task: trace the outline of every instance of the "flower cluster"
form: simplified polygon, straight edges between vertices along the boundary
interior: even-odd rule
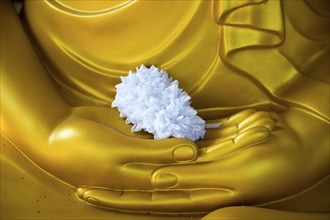
[[[136,132],[142,130],[154,134],[154,139],[162,139],[171,137],[182,138],[186,138],[194,141],[204,137],[205,131],[205,121],[198,116],[196,111],[190,105],[190,101],[191,97],[179,87],[179,82],[170,78],[166,72],[154,66],[148,68],[141,64],[141,68],[136,68],[136,73],[130,71],[127,77],[121,77],[121,83],[116,85],[117,93],[115,99],[112,103],[112,107],[117,107],[120,113],[120,117],[126,117],[126,123],[133,123],[132,132]]]

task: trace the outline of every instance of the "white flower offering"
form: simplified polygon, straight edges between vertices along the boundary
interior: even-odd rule
[[[127,77],[121,77],[121,83],[116,85],[117,92],[115,99],[112,103],[112,107],[117,107],[122,118],[126,117],[126,124],[133,123],[132,132],[135,132],[143,130],[153,134],[155,139],[163,139],[171,137],[182,138],[186,138],[195,141],[205,136],[205,121],[198,116],[196,111],[190,105],[190,101],[191,97],[179,87],[179,82],[168,76],[168,73],[154,66],[148,68],[143,65],[139,68],[136,68],[136,73],[130,71]]]

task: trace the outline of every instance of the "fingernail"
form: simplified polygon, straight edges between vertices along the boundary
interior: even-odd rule
[[[88,197],[86,200],[86,202],[96,205],[99,204],[99,201],[96,199],[92,197]]]
[[[174,174],[168,173],[161,173],[157,175],[154,178],[153,184],[157,187],[163,188],[166,187],[172,187],[176,185],[178,180],[176,176]]]
[[[176,161],[181,162],[194,160],[196,155],[195,149],[191,146],[185,145],[184,146],[180,146],[174,149],[173,153],[173,157]]]
[[[83,196],[85,193],[85,192],[89,190],[88,188],[78,188],[78,191],[77,189],[76,193],[78,197],[78,198],[83,199],[84,199]]]
[[[270,131],[272,131],[274,129],[275,125],[275,121],[269,118],[267,118],[266,120],[265,118],[264,127],[266,128]]]

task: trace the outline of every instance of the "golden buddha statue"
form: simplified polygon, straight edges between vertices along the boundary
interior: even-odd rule
[[[17,15],[8,0],[1,2],[1,129],[3,138],[41,169],[77,190],[78,197],[90,205],[135,213],[182,214],[204,216],[203,219],[256,218],[262,219],[268,216],[275,216],[279,219],[329,219],[329,46],[329,2],[321,0],[277,0],[150,1],[142,0],[95,1],[83,0],[25,0],[22,14]],[[194,143],[186,139],[172,138],[154,141],[151,135],[141,132],[133,134],[116,109],[110,109],[120,77],[141,64],[158,66],[168,72],[192,98],[192,105],[206,121],[223,123],[220,128],[207,130],[205,138]]]

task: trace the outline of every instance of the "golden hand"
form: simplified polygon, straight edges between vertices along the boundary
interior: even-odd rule
[[[130,131],[130,125],[126,125],[123,119],[119,118],[117,110],[104,107],[79,107],[74,109],[71,114],[56,127],[50,136],[49,141],[47,146],[49,155],[47,161],[43,166],[45,169],[61,179],[75,186],[82,185],[87,185],[120,189],[128,189],[132,188],[147,189],[152,188],[149,178],[153,170],[161,164],[170,164],[193,161],[197,155],[197,148],[195,144],[188,140],[175,138],[163,140],[149,140],[150,135],[135,134]],[[125,135],[130,133],[131,137]]]
[[[329,137],[318,131],[327,131],[328,123],[314,118],[316,117],[299,109],[289,109],[288,111],[280,114],[269,112],[258,112],[251,110],[246,110],[226,119],[222,119],[223,125],[220,129],[209,131],[207,135],[209,140],[199,141],[200,151],[197,161],[192,163],[186,164],[166,166],[156,169],[149,178],[154,187],[144,191],[97,189],[99,188],[81,188],[78,192],[78,196],[93,205],[110,207],[121,210],[159,212],[177,212],[184,213],[209,212],[224,206],[249,204],[254,205],[273,201],[290,196],[303,190],[326,177],[329,172],[328,159],[310,160],[315,157],[329,157],[327,144]],[[313,132],[316,127],[318,132]],[[304,175],[300,174],[304,170]]]

